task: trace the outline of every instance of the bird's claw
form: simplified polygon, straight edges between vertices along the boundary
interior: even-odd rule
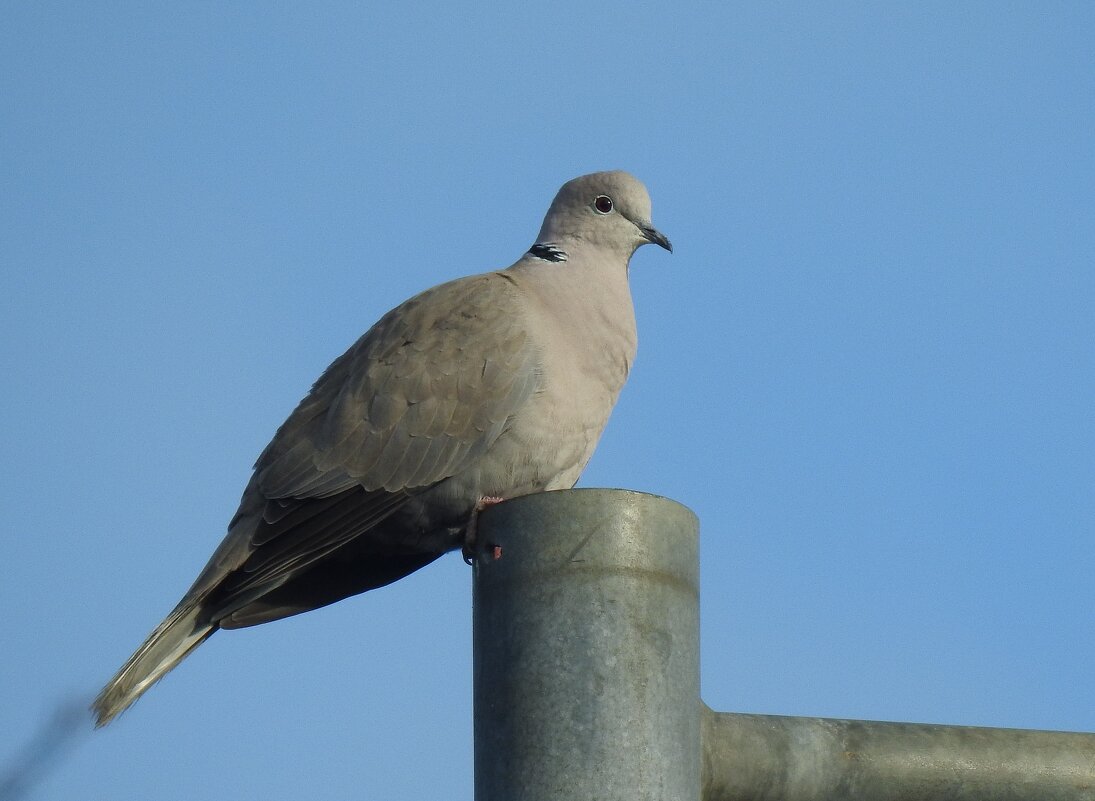
[[[473,508],[469,521],[465,530],[465,537],[462,549],[462,555],[464,562],[470,566],[475,563],[477,556],[477,527],[479,514],[486,508],[506,500],[499,496],[482,496]],[[501,559],[502,547],[496,544],[487,544],[493,559]]]

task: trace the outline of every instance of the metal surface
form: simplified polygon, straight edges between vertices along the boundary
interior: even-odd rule
[[[721,713],[712,712],[699,701],[698,656],[697,520],[689,510],[668,499],[626,491],[575,490],[522,497],[488,509],[480,516],[474,586],[475,801],[829,801],[1095,801],[1095,735],[1052,732]]]
[[[522,497],[486,510],[480,518],[474,592],[475,801],[697,801],[700,796],[700,710],[698,672],[698,592],[697,519],[687,508],[664,498],[626,491],[575,490]]]
[[[1095,735],[1072,733],[721,713],[703,707],[704,801],[987,801],[1092,801],[1095,797]]]

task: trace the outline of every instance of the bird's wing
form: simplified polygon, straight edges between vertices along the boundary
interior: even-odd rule
[[[224,612],[258,597],[377,524],[413,496],[455,474],[484,456],[514,415],[535,391],[538,377],[536,349],[529,335],[521,298],[508,275],[496,272],[461,279],[427,290],[388,313],[325,371],[258,459],[252,479],[226,537],[188,594],[201,597],[219,585],[217,606]]]

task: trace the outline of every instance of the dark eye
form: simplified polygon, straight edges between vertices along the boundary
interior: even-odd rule
[[[613,211],[613,202],[611,198],[605,195],[601,195],[596,197],[593,204],[596,211],[602,214],[607,214]]]

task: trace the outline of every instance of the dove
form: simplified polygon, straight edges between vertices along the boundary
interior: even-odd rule
[[[643,184],[626,172],[612,171],[580,176],[563,185],[550,206],[534,245],[511,267],[449,281],[422,292],[387,313],[325,371],[261,453],[225,537],[180,602],[101,691],[92,706],[99,727],[111,721],[217,630],[247,627],[311,610],[398,580],[456,549],[473,552],[476,515],[489,504],[526,494],[572,487],[590,458],[631,368],[638,340],[628,278],[630,258],[639,247],[652,242],[672,252],[670,241],[652,225],[650,198]]]

